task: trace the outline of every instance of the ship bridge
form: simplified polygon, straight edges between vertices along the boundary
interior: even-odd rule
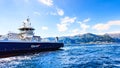
[[[21,39],[31,39],[34,35],[34,30],[35,30],[31,25],[30,19],[28,17],[24,22],[23,20],[23,25],[19,28],[20,32],[19,34]]]

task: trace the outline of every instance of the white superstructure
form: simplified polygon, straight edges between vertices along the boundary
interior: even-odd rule
[[[34,30],[35,30],[31,25],[30,19],[28,17],[24,22],[23,20],[23,25],[19,28],[20,32],[21,33],[9,33],[6,35],[0,37],[0,39],[7,40],[16,40],[19,41],[17,40],[24,41],[41,41],[41,40],[40,36],[34,36]]]

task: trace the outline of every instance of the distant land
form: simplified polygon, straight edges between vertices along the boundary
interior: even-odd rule
[[[85,33],[87,34],[82,34],[71,36],[69,36],[59,37],[59,40],[57,41],[62,42],[65,44],[111,44],[120,43],[120,33],[110,34],[98,35],[90,33]],[[46,38],[47,40],[48,41],[55,41],[55,37],[50,37]]]

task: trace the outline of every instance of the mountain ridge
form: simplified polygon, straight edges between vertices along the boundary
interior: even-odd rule
[[[72,36],[67,36],[59,37],[58,43],[59,42],[61,42],[65,44],[107,44],[120,43],[120,33],[115,34],[117,33],[113,34],[109,34],[99,35],[91,33],[87,33],[85,34],[80,34]],[[52,38],[52,41],[55,40],[55,37],[48,37],[50,38],[45,38],[48,39],[50,42]]]

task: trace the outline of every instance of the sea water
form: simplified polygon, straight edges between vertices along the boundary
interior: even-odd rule
[[[120,68],[120,44],[104,45],[80,45],[76,44],[78,45],[65,45],[65,47],[64,47],[59,50],[54,51],[38,52],[40,53],[27,54],[16,56],[9,57],[5,58],[0,58],[0,68]]]

